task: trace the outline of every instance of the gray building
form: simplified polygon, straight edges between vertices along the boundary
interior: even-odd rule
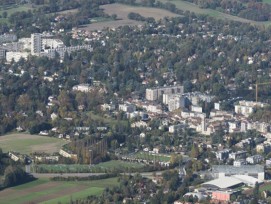
[[[183,87],[184,86],[176,85],[178,86],[173,86],[159,87],[150,89],[146,89],[146,99],[152,101],[159,100],[163,95],[164,94],[182,94],[184,90]]]
[[[213,177],[218,178],[224,177],[226,176],[241,175],[245,175],[250,176],[256,178],[260,180],[264,180],[265,176],[265,171],[264,166],[260,165],[250,165],[238,166],[238,167],[230,165],[213,165],[212,169],[212,173]]]

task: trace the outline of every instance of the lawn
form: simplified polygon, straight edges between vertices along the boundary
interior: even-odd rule
[[[118,120],[111,118],[106,118],[102,116],[94,114],[93,112],[90,112],[88,113],[92,119],[97,121],[101,121],[108,124],[112,127],[114,125],[120,124],[128,126],[128,121],[126,120]]]
[[[3,16],[3,13],[6,12],[7,12],[7,18],[0,18],[0,22],[3,22],[8,23],[8,17],[14,13],[17,12],[19,12],[31,10],[34,9],[30,6],[32,5],[26,5],[28,4],[22,5],[18,5],[12,4],[14,5],[4,6],[0,6],[0,15]]]
[[[265,190],[271,191],[271,183],[266,183],[262,185],[261,184],[259,189],[261,192]]]
[[[44,204],[49,204],[64,203],[68,203],[72,200],[80,199],[83,198],[87,198],[88,196],[95,195],[101,195],[104,189],[104,188],[95,187],[91,187],[82,191],[74,193],[75,194],[69,195],[68,195],[61,197],[53,199],[43,202],[41,203]]]
[[[66,164],[60,165],[45,165],[47,164],[36,165],[36,172],[60,173],[94,173],[115,172],[122,172],[126,170],[130,170],[134,169],[136,171],[142,169],[145,165],[143,164],[128,162],[116,160],[112,160],[112,161],[105,162],[90,166],[88,165],[76,165],[78,164],[70,165],[64,165]]]
[[[44,136],[26,134],[22,133],[17,133],[13,134],[9,134],[4,136],[0,136],[0,148],[5,152],[11,151],[15,151],[24,154],[28,154],[32,152],[45,152],[49,153],[58,152],[61,147],[65,144],[67,143],[67,141],[56,138]]]
[[[177,8],[178,8],[184,11],[190,11],[195,13],[208,15],[213,17],[225,20],[230,20],[242,22],[249,23],[256,25],[269,25],[271,22],[271,21],[263,22],[259,22],[253,21],[235,16],[231,15],[211,9],[203,9],[196,5],[182,0],[170,0],[172,1],[164,0],[158,0],[164,3],[169,2],[175,4]],[[271,3],[271,0],[265,0],[266,3]]]
[[[80,199],[85,198],[90,195],[95,195],[99,196],[103,192],[104,188],[109,187],[118,186],[118,178],[116,177],[114,178],[104,179],[100,180],[90,181],[58,182],[54,182],[47,179],[39,179],[35,181],[25,184],[11,188],[6,189],[0,192],[0,204],[13,203],[13,204],[26,203],[68,203],[71,199]]]

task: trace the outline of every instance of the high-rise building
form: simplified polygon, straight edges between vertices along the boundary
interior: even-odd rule
[[[178,85],[176,86],[171,86],[155,88],[150,89],[146,89],[146,99],[152,101],[159,100],[163,95],[164,94],[182,94],[183,92],[183,86]]]
[[[35,34],[31,34],[31,54],[33,55],[37,55],[41,53],[42,49],[42,35],[39,33],[33,33]]]

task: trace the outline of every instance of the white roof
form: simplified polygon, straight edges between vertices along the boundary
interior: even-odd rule
[[[253,187],[256,183],[257,181],[259,184],[263,182],[263,181],[250,176],[244,175],[233,175],[232,177],[236,178],[244,183],[248,185],[253,185]]]
[[[243,182],[236,178],[230,177],[223,177],[207,182],[206,182],[201,185],[208,186],[213,186],[217,187],[221,189],[230,188],[230,187],[238,185],[243,183]]]

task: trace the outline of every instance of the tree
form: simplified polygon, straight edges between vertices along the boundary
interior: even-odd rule
[[[8,14],[5,10],[2,14],[3,18],[7,18]]]
[[[192,147],[190,154],[191,157],[194,158],[198,158],[199,156],[199,149],[197,145],[198,144],[193,144]]]

